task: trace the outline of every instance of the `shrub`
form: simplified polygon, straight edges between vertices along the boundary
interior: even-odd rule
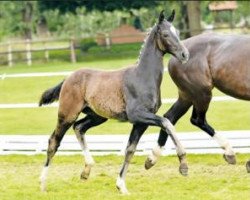
[[[82,39],[79,44],[79,49],[80,47],[81,51],[86,52],[92,47],[97,46],[97,44],[93,38],[84,38],[86,39]]]

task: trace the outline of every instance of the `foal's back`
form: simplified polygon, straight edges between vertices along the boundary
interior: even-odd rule
[[[82,69],[78,70],[69,76],[65,81],[63,85],[61,95],[59,100],[61,107],[66,107],[62,104],[68,104],[75,105],[69,100],[69,96],[73,97],[72,101],[74,101],[80,105],[78,106],[88,107],[92,109],[95,113],[103,117],[108,118],[113,118],[121,120],[126,120],[125,109],[125,105],[124,92],[123,85],[124,87],[123,78],[125,73],[130,70],[133,70],[133,68],[126,68],[121,70],[111,71],[107,71],[87,69]]]

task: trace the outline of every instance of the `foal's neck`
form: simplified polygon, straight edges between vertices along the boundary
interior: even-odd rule
[[[155,28],[153,28],[153,29],[147,38],[141,51],[139,60],[138,64],[137,69],[139,73],[146,73],[150,75],[152,76],[150,77],[156,77],[152,75],[161,76],[163,72],[163,53],[157,48],[155,40]]]

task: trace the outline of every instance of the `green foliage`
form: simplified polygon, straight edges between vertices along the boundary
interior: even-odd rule
[[[183,2],[179,1],[148,1],[136,0],[119,1],[115,0],[109,1],[101,0],[84,1],[73,0],[69,1],[40,1],[29,1],[32,5],[33,9],[32,21],[29,23],[23,21],[22,16],[22,12],[28,1],[2,1],[0,5],[0,24],[1,28],[0,33],[0,40],[19,37],[25,35],[25,32],[30,29],[34,38],[37,36],[37,31],[38,21],[43,18],[46,19],[46,23],[49,31],[52,37],[73,37],[77,38],[90,37],[94,37],[99,33],[105,33],[109,32],[120,25],[124,21],[127,23],[145,31],[152,27],[156,21],[161,10],[165,10],[166,16],[170,14],[172,9],[176,9],[176,17],[174,23],[176,26],[182,28],[181,24],[185,23],[183,17],[186,15],[182,11]],[[234,11],[234,24],[236,24],[242,19],[248,20],[250,14],[249,10],[250,6],[250,1],[237,1],[238,9]],[[202,21],[207,24],[215,22],[214,15],[209,11],[208,6],[211,1],[201,1],[201,9]],[[228,11],[220,14],[216,17],[225,22],[229,22],[230,18]]]
[[[86,52],[92,47],[97,46],[97,44],[93,38],[85,38],[87,39],[82,39],[79,44],[80,49],[84,52]]]
[[[118,11],[110,12],[105,12],[95,11],[88,13],[84,7],[76,9],[76,14],[70,13],[60,14],[59,10],[49,10],[44,12],[43,15],[48,23],[49,31],[53,34],[58,37],[73,37],[77,38],[82,37],[94,37],[98,32],[104,33],[108,32],[119,26],[122,15],[123,17],[123,12]]]
[[[38,6],[41,11],[50,10],[60,10],[61,13],[71,12],[75,13],[78,8],[81,7],[87,7],[85,8],[89,11],[95,10],[106,11],[123,10],[126,9],[128,10],[133,8],[134,9],[138,9],[142,7],[153,7],[157,5],[159,3],[156,1],[152,1],[132,0],[121,1],[113,0],[108,0],[110,1],[102,0],[81,1],[77,0],[72,0],[68,1],[62,1],[59,3],[56,1],[40,1],[38,2]]]

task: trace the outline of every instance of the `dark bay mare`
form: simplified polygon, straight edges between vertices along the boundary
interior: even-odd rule
[[[238,35],[221,35],[212,33],[214,34],[202,34],[188,39],[184,41],[184,45],[186,46],[190,54],[190,58],[188,62],[183,64],[173,57],[171,59],[168,66],[170,76],[178,88],[179,94],[178,100],[174,104],[165,114],[164,117],[168,118],[171,123],[175,125],[180,118],[186,113],[191,106],[193,106],[192,116],[190,120],[192,124],[203,130],[216,140],[221,147],[225,150],[224,157],[227,162],[234,165],[236,162],[235,154],[231,146],[228,141],[217,133],[215,131],[208,123],[206,119],[206,115],[212,96],[212,89],[215,87],[226,94],[242,100],[250,100],[250,36]],[[158,144],[160,147],[164,146],[168,137],[164,130],[161,130],[158,140]],[[149,156],[146,162],[148,168],[155,164],[157,161],[152,162]],[[249,172],[250,172],[250,159],[246,165]]]
[[[180,160],[180,169],[184,174],[187,169],[187,165],[185,155],[185,151],[178,140],[173,126],[168,119],[155,115],[161,104],[160,93],[160,86],[162,81],[163,71],[163,55],[169,52],[182,62],[187,62],[189,55],[188,51],[180,41],[177,32],[171,23],[174,18],[174,10],[172,14],[166,21],[162,12],[161,12],[158,23],[154,26],[147,37],[138,62],[136,66],[115,71],[100,71],[88,69],[81,69],[76,71],[62,82],[53,88],[49,89],[43,93],[39,105],[49,104],[58,99],[59,99],[58,119],[56,127],[49,140],[47,152],[47,158],[40,178],[42,191],[46,189],[46,179],[50,163],[57,150],[64,135],[69,128],[73,125],[77,137],[85,155],[85,167],[80,178],[87,179],[94,161],[87,147],[84,134],[92,127],[97,126],[105,122],[110,118],[117,119],[123,121],[129,121],[133,126],[128,142],[125,155],[125,159],[116,183],[117,188],[124,194],[128,193],[125,183],[125,178],[129,164],[141,136],[149,126],[158,126],[166,131],[163,133],[169,134],[176,145],[177,153]],[[81,112],[87,115],[82,119],[76,121]]]

